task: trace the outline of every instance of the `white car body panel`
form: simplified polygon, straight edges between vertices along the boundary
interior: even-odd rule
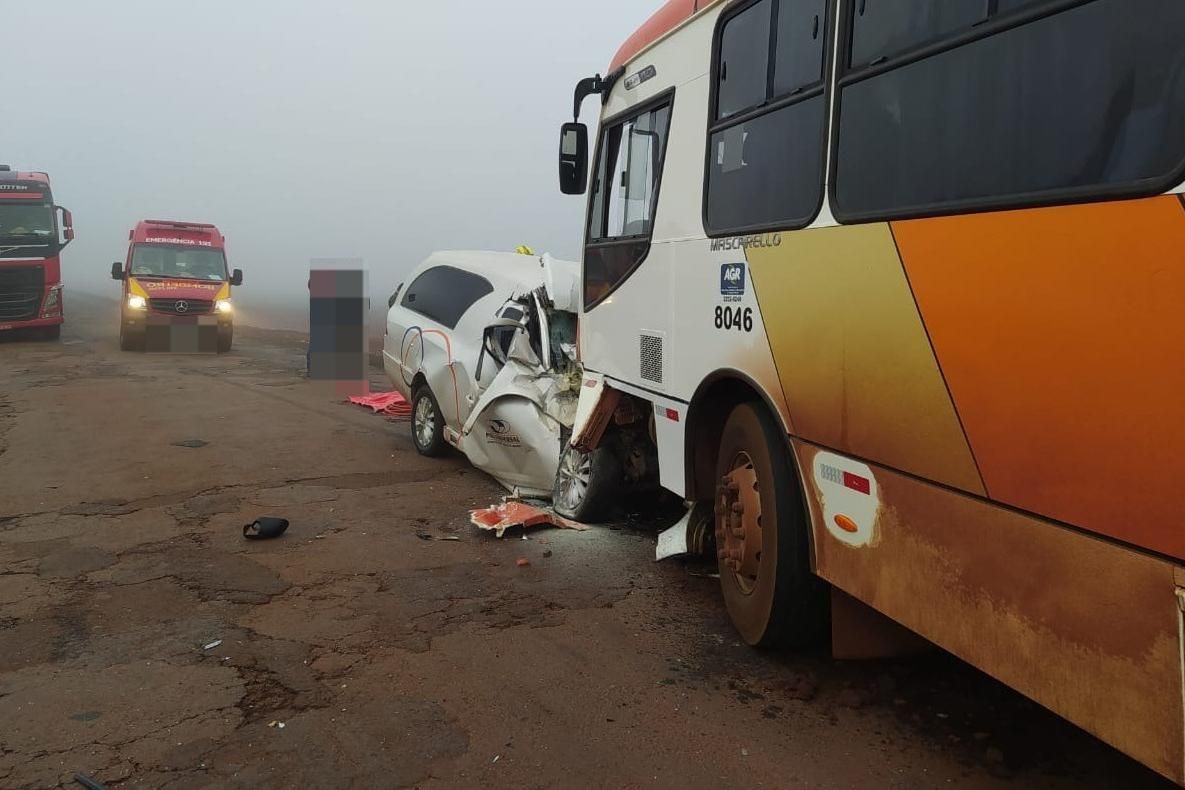
[[[579,307],[579,264],[544,256],[489,252],[436,252],[412,272],[406,281],[409,288],[424,271],[443,265],[484,277],[494,289],[467,308],[453,329],[440,324],[402,303],[402,291],[388,313],[383,355],[384,369],[394,388],[410,400],[415,380],[422,377],[436,398],[445,423],[444,438],[511,491],[527,496],[550,497],[561,449],[563,431],[572,426],[581,378],[575,366],[575,337],[567,343],[553,343],[551,316],[569,312],[572,327]],[[536,345],[532,345],[525,328],[515,331],[503,364],[483,349],[487,326],[513,326],[514,322],[498,318],[514,299],[525,301],[537,317]]]

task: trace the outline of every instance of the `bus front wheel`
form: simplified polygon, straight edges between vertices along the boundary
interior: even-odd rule
[[[753,646],[802,645],[814,643],[825,634],[827,610],[827,586],[811,572],[809,528],[788,444],[774,418],[757,403],[741,403],[735,407],[725,423],[718,451],[716,468],[715,535],[722,591],[729,617],[745,642]]]

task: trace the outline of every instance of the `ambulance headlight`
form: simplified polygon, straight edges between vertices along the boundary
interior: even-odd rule
[[[233,310],[232,302],[228,299],[222,299],[215,302],[215,308],[217,313],[224,314],[230,314]]]
[[[132,294],[128,296],[127,303],[128,308],[134,310],[144,310],[147,306],[147,300],[141,296]]]

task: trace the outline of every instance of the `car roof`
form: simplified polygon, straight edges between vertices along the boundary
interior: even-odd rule
[[[449,266],[483,276],[491,282],[497,290],[532,290],[544,284],[544,263],[540,256],[508,252],[478,251],[437,251],[416,268],[409,279],[413,280],[426,269],[438,266]]]

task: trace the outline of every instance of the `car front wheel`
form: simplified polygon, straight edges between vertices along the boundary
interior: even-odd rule
[[[621,466],[610,441],[589,452],[585,452],[567,445],[561,455],[553,491],[553,506],[560,515],[581,522],[591,523],[604,519],[611,508],[615,492],[619,492],[622,479]]]

